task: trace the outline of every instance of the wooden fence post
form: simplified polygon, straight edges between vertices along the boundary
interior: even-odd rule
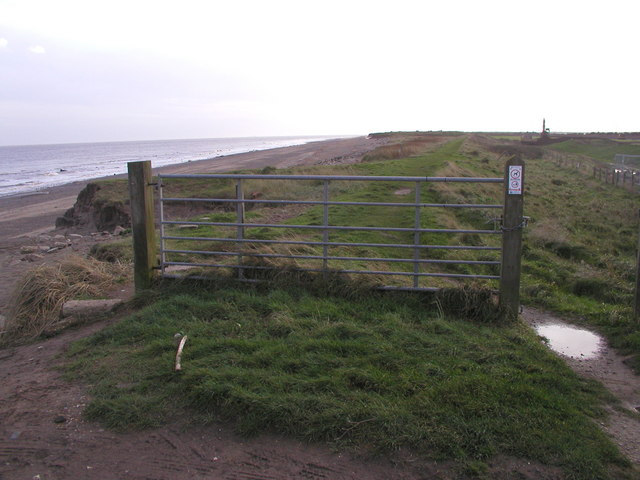
[[[520,285],[522,242],[522,230],[524,226],[523,209],[524,183],[525,163],[519,158],[513,158],[505,164],[504,189],[504,207],[502,227],[503,232],[502,247],[502,258],[500,288],[500,303],[506,312],[507,318],[516,319],[520,308]]]
[[[128,172],[134,255],[134,281],[136,291],[147,289],[151,287],[154,274],[154,269],[157,265],[154,213],[151,161],[128,162]]]
[[[636,258],[636,278],[634,296],[634,302],[633,309],[634,319],[637,321],[640,316],[640,235],[639,235],[637,247]],[[638,215],[640,219],[640,210]]]

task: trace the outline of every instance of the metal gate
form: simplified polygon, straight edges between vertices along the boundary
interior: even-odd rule
[[[442,209],[504,210],[505,204],[425,203],[422,199],[426,186],[431,183],[504,183],[505,178],[367,176],[278,175],[264,174],[213,174],[209,175],[159,175],[160,210],[160,269],[164,278],[182,277],[176,269],[227,269],[240,281],[258,281],[256,271],[280,268],[274,261],[295,261],[295,266],[286,263],[288,270],[325,273],[329,272],[356,275],[376,275],[382,278],[394,278],[398,280],[380,285],[381,289],[432,291],[438,289],[424,284],[421,279],[435,278],[499,280],[503,246],[497,241],[479,244],[424,243],[424,238],[446,235],[464,236],[468,238],[503,236],[505,230],[500,221],[500,211],[495,215],[493,228],[477,229],[428,228],[424,224],[427,210]],[[372,209],[380,207],[391,209],[410,209],[412,220],[392,226],[344,224],[344,209]],[[192,180],[218,182],[233,182],[235,194],[222,197],[166,196],[166,185],[175,180]],[[265,207],[314,208],[319,221],[300,224],[259,220],[252,222],[246,213],[259,204],[265,212]],[[319,198],[296,199],[282,198],[262,198],[261,192],[250,192],[248,186],[251,181],[266,182],[302,182],[313,187]],[[349,182],[361,185],[383,184],[388,190],[390,183],[409,187],[399,190],[401,201],[347,201],[338,199]],[[166,214],[168,205],[178,205],[185,210],[208,203],[213,212],[188,219],[168,219]],[[442,258],[445,251],[482,253],[482,259],[456,258]],[[358,232],[371,232],[378,238],[389,237],[389,242],[357,241]],[[462,266],[484,271],[460,273]],[[368,267],[381,264],[390,265],[385,269]],[[197,232],[204,230],[211,232],[204,236]],[[277,251],[278,246],[285,246],[284,251]],[[432,271],[437,266],[444,271]],[[495,256],[487,260],[487,253]]]

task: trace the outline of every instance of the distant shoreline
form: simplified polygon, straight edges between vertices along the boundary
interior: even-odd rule
[[[236,170],[258,169],[270,166],[277,168],[285,168],[299,165],[356,162],[367,152],[387,142],[385,139],[363,137],[356,137],[315,141],[303,144],[214,157],[208,159],[196,160],[153,168],[153,174],[163,173],[178,174],[209,173],[218,173]],[[111,179],[126,178],[126,174],[105,176],[54,186],[42,191],[0,197],[0,247],[21,236],[35,235],[55,229],[55,219],[63,215],[65,211],[73,206],[80,191],[89,183]]]
[[[0,198],[8,196],[17,196],[33,192],[41,194],[52,188],[70,183],[86,181],[95,178],[112,177],[126,173],[126,163],[134,161],[153,161],[156,167],[171,166],[182,163],[205,160],[209,161],[231,155],[298,145],[319,141],[350,138],[346,136],[324,136],[257,137],[197,139],[90,143],[46,145],[30,145],[7,147],[0,147],[0,168],[3,174],[0,178]]]

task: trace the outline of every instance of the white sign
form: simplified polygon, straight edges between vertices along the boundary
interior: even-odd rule
[[[508,183],[509,181],[508,190],[508,195],[522,195],[522,166],[510,166],[508,173]]]

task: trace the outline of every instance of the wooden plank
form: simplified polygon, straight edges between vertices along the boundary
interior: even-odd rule
[[[129,187],[133,239],[134,261],[134,281],[136,291],[148,289],[152,286],[154,275],[154,269],[158,264],[155,233],[153,195],[151,161],[128,162]]]
[[[500,301],[509,319],[516,319],[520,308],[520,286],[522,243],[522,230],[524,226],[523,209],[523,202],[525,182],[525,164],[520,158],[514,157],[506,163],[505,168],[503,224],[502,222],[503,235],[502,258],[500,288]],[[514,182],[519,179],[519,189]]]

